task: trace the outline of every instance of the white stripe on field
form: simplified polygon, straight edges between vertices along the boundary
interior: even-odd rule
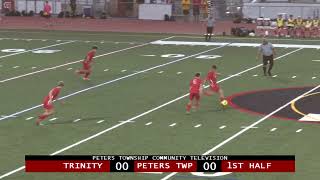
[[[152,124],[152,123],[153,122],[149,122],[144,125],[148,126]]]
[[[270,131],[272,132],[277,130],[277,128],[272,128]]]
[[[77,119],[73,120],[73,122],[77,122],[81,120],[82,119]]]
[[[26,118],[26,120],[30,120],[34,118],[35,117],[30,117]]]
[[[172,127],[176,125],[176,123],[172,123],[174,124],[171,124],[168,126]]]
[[[298,133],[302,131],[302,129],[298,129],[296,132]]]
[[[196,125],[193,127],[197,128],[201,126],[201,124],[197,124],[199,125]]]
[[[97,122],[99,124],[105,121],[106,120],[101,120]]]
[[[58,119],[59,118],[53,118],[49,119],[49,121],[54,121]]]

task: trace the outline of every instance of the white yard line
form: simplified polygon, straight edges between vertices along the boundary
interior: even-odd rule
[[[224,125],[222,126],[220,126],[219,129],[223,129],[227,126]]]
[[[148,126],[152,124],[152,123],[153,122],[149,122],[144,125]]]
[[[26,120],[30,120],[34,118],[35,117],[30,117],[26,118]]]
[[[71,43],[76,42],[74,41],[69,41],[61,43],[60,43],[46,46],[38,48],[25,51],[14,53],[1,56],[0,55],[0,59],[7,57],[13,56],[26,53],[34,51],[48,48],[57,46]]]
[[[203,125],[200,124],[198,124],[193,127],[197,128]]]
[[[96,123],[99,124],[105,121],[106,120],[101,120]]]
[[[272,132],[277,130],[277,128],[272,128],[270,131]]]
[[[171,127],[176,126],[176,123],[174,123],[172,124],[168,125]]]
[[[56,155],[68,150],[81,144],[91,140],[104,134],[110,131],[126,124],[130,122],[153,112],[164,107],[182,99],[189,95],[188,93],[184,95],[183,95],[165,103],[142,113],[127,120],[106,129],[86,138],[59,150],[49,155],[52,155],[50,156]],[[84,91],[88,91],[88,90],[108,84],[114,81],[118,81],[119,79],[120,78],[95,86],[67,95],[59,99],[63,99],[80,93]],[[247,69],[235,74],[235,76],[230,76],[219,81],[217,82],[220,83],[238,75],[242,74],[262,66],[262,64],[260,64],[253,67]],[[2,179],[13,174],[22,170],[25,169],[25,166],[21,166],[21,167],[6,173],[0,176],[0,179]],[[13,115],[17,115],[30,111],[39,107],[42,105],[38,105],[31,108],[26,109],[12,114]],[[276,58],[277,59],[279,59],[285,57],[298,51],[302,50],[302,48],[300,48],[285,54]],[[153,70],[154,69],[168,65],[168,63],[161,65],[160,65],[144,70],[145,71]],[[218,48],[214,48],[197,54],[191,55],[193,57],[213,50]],[[131,75],[126,75],[128,76],[121,77],[120,79],[126,78]],[[4,118],[0,118],[0,121],[5,119]],[[241,131],[245,131],[248,129],[244,129]],[[170,64],[174,62],[174,61],[170,62],[169,61]],[[220,48],[224,47],[225,46],[221,46]],[[183,59],[185,58],[181,58],[180,61]],[[174,174],[169,177],[176,175]],[[186,58],[190,57],[188,56],[189,57],[184,57]],[[132,73],[135,74],[137,73]],[[254,126],[256,125],[255,123]]]
[[[73,123],[80,121],[82,119],[76,119],[72,121],[75,122]]]
[[[47,68],[40,70],[29,73],[28,73],[21,75],[17,76],[2,80],[0,80],[0,83],[2,83],[18,79],[24,77],[29,76],[40,73],[47,71],[56,69],[62,67],[77,63],[84,61],[82,60],[84,59],[79,59],[81,60],[74,61],[67,63],[59,65],[53,67]],[[94,58],[97,58],[113,54],[125,51],[136,48],[145,46],[150,44],[151,43],[146,43],[144,44],[138,45],[122,49],[118,50],[103,54],[95,56]],[[161,40],[165,40],[168,39],[173,38],[173,37],[174,36],[163,39]],[[1,55],[0,57],[1,59]]]
[[[298,133],[302,131],[302,129],[298,129],[296,132]]]
[[[236,133],[220,143],[215,146],[204,153],[201,155],[207,155],[215,151],[223,146],[233,140],[247,131],[261,123],[286,107],[292,103],[302,98],[306,95],[320,88],[320,85],[317,86],[295,98],[275,110],[257,121],[256,121],[246,128]],[[167,180],[174,176],[178,172],[173,172],[166,176],[161,179],[162,180]],[[277,128],[272,128],[275,129]]]
[[[58,119],[59,118],[53,118],[49,119],[49,121],[54,121]]]

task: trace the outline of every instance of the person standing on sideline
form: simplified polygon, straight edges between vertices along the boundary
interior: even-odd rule
[[[263,71],[265,76],[266,76],[268,72],[269,77],[270,76],[272,76],[271,71],[273,67],[274,63],[274,58],[276,54],[275,50],[273,46],[270,42],[268,42],[266,38],[263,38],[263,41],[258,50],[257,59],[258,61],[260,57],[261,59],[261,55],[262,55],[263,65]],[[267,72],[267,67],[269,63],[268,71]]]
[[[196,23],[200,22],[200,8],[201,0],[192,0],[193,6],[193,11],[194,19]]]
[[[44,5],[43,12],[43,17],[47,18],[48,19],[47,22],[47,26],[51,26],[52,24],[50,19],[51,15],[52,8],[51,7],[51,6],[47,0]]]
[[[214,24],[214,20],[212,16],[211,15],[208,19],[207,24],[207,32],[205,36],[205,40],[207,41],[211,41],[212,34],[213,32]]]

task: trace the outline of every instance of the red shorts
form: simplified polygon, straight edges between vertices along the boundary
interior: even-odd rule
[[[83,63],[83,69],[86,70],[90,70],[91,68],[91,67],[90,63],[84,62]]]
[[[210,87],[211,90],[215,92],[219,92],[220,88],[221,87],[217,84],[211,84]]]
[[[48,102],[50,101],[44,101],[43,106],[44,109],[48,110],[52,110],[53,108],[53,104],[51,103]]]
[[[190,93],[189,98],[191,100],[193,100],[195,97],[196,100],[200,100],[200,94],[198,93]]]

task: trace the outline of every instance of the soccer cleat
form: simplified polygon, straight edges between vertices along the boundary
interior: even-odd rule
[[[87,81],[91,80],[89,78],[85,78],[84,76],[83,80]]]

